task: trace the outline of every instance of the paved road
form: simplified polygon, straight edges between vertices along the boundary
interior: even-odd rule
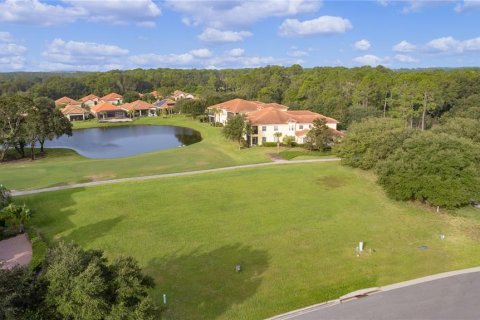
[[[427,281],[416,284],[389,288],[385,291],[374,293],[368,296],[340,303],[338,300],[322,305],[301,310],[273,318],[280,320],[315,320],[338,319],[344,320],[355,319],[367,319],[371,320],[384,319],[392,320],[409,319],[463,319],[480,319],[480,272],[477,267],[475,272],[470,272]]]
[[[120,183],[130,181],[140,181],[163,178],[200,174],[206,173],[235,170],[246,168],[250,168],[267,166],[278,165],[298,164],[307,163],[326,162],[339,161],[341,158],[324,158],[320,159],[298,160],[285,161],[287,160],[280,160],[272,162],[254,164],[250,164],[227,167],[193,171],[173,173],[161,174],[145,176],[133,177],[108,180],[73,184],[63,186],[59,186],[37,189],[21,191],[12,191],[12,196],[19,196],[35,194],[45,192],[55,191],[78,188],[111,184]]]

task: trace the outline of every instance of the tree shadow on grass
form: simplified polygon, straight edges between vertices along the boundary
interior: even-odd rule
[[[167,306],[164,312],[165,317],[169,319],[213,319],[221,315],[234,305],[239,304],[255,294],[262,281],[262,275],[268,269],[269,257],[267,251],[255,249],[239,244],[234,244],[221,247],[209,252],[203,252],[197,249],[188,254],[174,254],[152,260],[145,269],[147,273],[154,276],[156,283],[155,299],[160,305],[162,301],[162,293],[167,294]],[[241,266],[240,273],[235,270],[236,264]]]
[[[67,235],[64,239],[67,240],[71,240],[77,243],[86,244],[93,242],[94,240],[103,236],[109,233],[112,228],[124,219],[123,215],[118,217],[104,220],[94,223],[80,227],[75,229]]]
[[[30,224],[41,232],[46,237],[48,241],[57,239],[60,237],[67,240],[72,240],[82,245],[88,244],[110,232],[110,230],[125,218],[122,216],[104,220],[78,227],[72,220],[72,216],[77,215],[77,200],[74,194],[84,192],[86,188],[77,188],[73,189],[68,189],[59,191],[19,197],[16,201],[20,203],[25,202],[33,211],[33,216]]]

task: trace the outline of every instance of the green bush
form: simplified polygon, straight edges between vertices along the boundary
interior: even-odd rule
[[[277,143],[275,142],[262,142],[262,146],[265,147],[276,147],[277,145]]]

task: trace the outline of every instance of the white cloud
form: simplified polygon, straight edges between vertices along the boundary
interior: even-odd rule
[[[24,68],[25,62],[25,58],[22,56],[14,56],[4,57],[0,56],[0,70],[3,71],[7,71],[20,70]]]
[[[354,48],[357,50],[363,51],[368,50],[371,46],[370,42],[367,40],[365,38],[354,43]]]
[[[418,62],[418,60],[408,55],[398,54],[394,56],[394,59],[399,62],[406,63],[411,63]]]
[[[155,25],[154,19],[161,15],[161,10],[153,0],[103,0],[99,1],[73,0],[64,0],[64,2],[70,4],[73,8],[77,8],[87,13],[86,19],[93,21],[102,21],[116,24],[121,23],[134,22],[141,26],[151,27]]]
[[[19,70],[23,69],[26,60],[24,56],[27,50],[26,47],[15,43],[13,38],[9,32],[0,32],[0,71],[10,71]]]
[[[191,55],[198,58],[207,58],[212,57],[213,53],[208,49],[204,48],[200,49],[191,50],[190,53]]]
[[[366,55],[357,57],[353,59],[354,62],[359,64],[361,65],[365,65],[376,66],[381,64],[385,62],[384,59],[381,58],[377,56],[369,54]]]
[[[0,32],[0,42],[12,42],[13,40],[13,39],[10,33],[8,32]]]
[[[290,57],[294,57],[298,58],[307,56],[310,54],[306,51],[295,49],[292,50],[288,52],[288,54]]]
[[[240,48],[236,48],[229,50],[227,53],[228,56],[235,57],[240,57],[244,55],[245,51],[244,49]]]
[[[303,21],[300,21],[296,19],[287,19],[283,22],[279,28],[279,34],[282,36],[306,36],[320,34],[326,34],[343,33],[352,28],[352,25],[350,21],[341,17],[329,16],[322,16],[315,19]]]
[[[480,37],[476,37],[478,38],[469,39],[461,42],[461,50],[464,51],[480,51]]]
[[[416,46],[404,40],[400,42],[393,46],[392,51],[405,53],[414,51],[416,48]]]
[[[195,59],[195,58],[191,53],[175,54],[158,54],[150,53],[148,54],[142,54],[131,56],[129,59],[132,63],[138,66],[145,67],[173,67],[171,66],[180,67],[184,67],[191,66]]]
[[[115,24],[133,22],[140,25],[152,26],[155,22],[153,20],[161,14],[161,10],[153,0],[130,0],[127,2],[120,0],[86,1],[84,0],[65,0],[53,3],[48,1],[32,0],[6,0],[0,4],[0,22],[11,22],[47,26],[74,22],[80,19],[92,21],[101,21]]]
[[[402,13],[412,13],[421,11],[423,8],[444,5],[449,5],[455,2],[455,0],[407,0],[409,1],[404,1],[401,3],[406,3],[407,5],[403,7]]]
[[[59,39],[54,39],[47,47],[46,51],[42,54],[46,60],[42,65],[50,70],[78,70],[85,71],[110,70],[112,66],[123,67],[122,59],[128,55],[129,51],[114,45],[102,44],[90,42],[66,41]]]
[[[227,42],[236,42],[244,40],[247,37],[251,36],[252,34],[251,32],[243,31],[222,31],[212,28],[206,28],[198,37],[201,41],[208,42],[226,43]]]
[[[188,25],[203,25],[215,28],[225,28],[233,26],[248,26],[263,19],[274,16],[277,17],[292,16],[303,13],[312,13],[319,9],[321,5],[321,1],[304,0],[265,0],[261,1],[251,0],[241,0],[219,1],[212,0],[208,1],[191,1],[167,0],[166,5],[173,10],[184,14],[182,21]]]
[[[426,44],[427,50],[434,52],[451,52],[460,51],[461,47],[461,43],[457,40],[450,36],[448,37],[443,37],[432,40]]]
[[[455,8],[455,11],[460,13],[461,12],[472,9],[480,9],[480,1],[476,0],[465,0],[462,2],[457,4]]]

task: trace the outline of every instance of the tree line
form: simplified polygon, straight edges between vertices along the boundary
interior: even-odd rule
[[[16,73],[0,74],[0,95],[26,92],[35,97],[46,97],[57,99],[65,95],[77,99],[91,93],[101,96],[113,91],[131,96],[133,92],[145,93],[155,90],[165,96],[178,89],[206,98],[215,97],[222,100],[233,97],[281,103],[293,109],[305,109],[321,113],[336,118],[344,128],[354,121],[371,116],[402,118],[410,127],[429,128],[439,116],[454,107],[464,103],[470,96],[480,92],[480,68],[446,69],[392,70],[381,66],[352,68],[330,67],[303,68],[297,64],[290,67],[271,66],[251,69],[201,70],[159,69],[78,73]]]
[[[378,181],[390,197],[397,200],[414,200],[423,202],[433,206],[453,208],[480,202],[480,95],[472,95],[466,103],[470,105],[462,108],[454,108],[445,114],[428,130],[421,130],[411,127],[400,119],[390,118],[369,118],[353,124],[342,142],[336,146],[335,151],[338,156],[342,158],[342,163],[349,166],[369,170],[375,170],[378,175]]]

